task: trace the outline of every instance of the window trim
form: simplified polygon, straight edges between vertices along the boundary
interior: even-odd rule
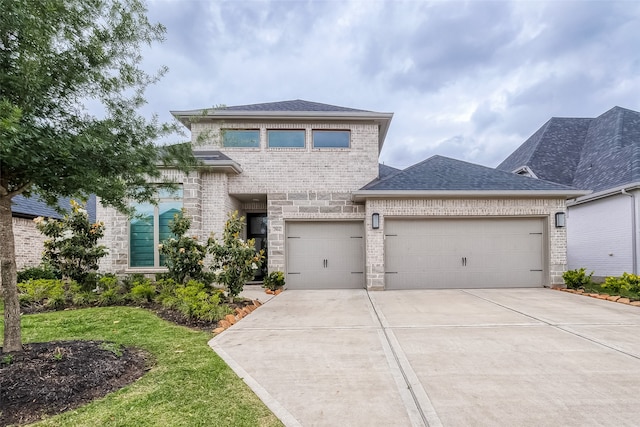
[[[311,142],[313,150],[347,150],[351,148],[351,129],[312,129],[311,136]],[[348,137],[348,146],[331,146],[317,147],[315,144],[315,132],[322,133],[347,133]]]
[[[266,129],[267,141],[267,148],[272,149],[287,149],[296,150],[305,149],[307,144],[306,143],[306,129]],[[270,132],[297,133],[302,133],[303,139],[303,146],[271,146],[270,141]]]

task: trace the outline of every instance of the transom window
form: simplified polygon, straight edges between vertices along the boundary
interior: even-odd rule
[[[350,148],[350,131],[346,130],[313,130],[313,148]]]
[[[267,130],[268,143],[268,147],[273,148],[305,148],[305,130]]]
[[[222,131],[223,141],[223,147],[259,148],[260,144],[260,134],[259,130],[245,130],[225,129]]]
[[[129,267],[161,267],[165,265],[164,257],[158,252],[158,245],[173,236],[169,229],[169,222],[173,220],[175,214],[180,214],[183,204],[183,192],[181,187],[175,191],[163,189],[158,189],[158,204],[142,203],[135,204],[136,216],[131,219],[129,229]]]

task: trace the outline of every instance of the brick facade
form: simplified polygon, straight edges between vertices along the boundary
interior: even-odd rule
[[[213,233],[220,238],[229,212],[237,210],[244,216],[248,213],[268,213],[268,266],[270,271],[285,270],[285,252],[284,221],[289,220],[313,220],[364,219],[364,204],[351,203],[351,191],[360,188],[378,176],[378,126],[371,123],[306,123],[226,122],[221,124],[213,123],[192,123],[192,139],[197,148],[222,151],[242,167],[241,174],[229,174],[204,170],[185,175],[176,171],[164,171],[163,180],[182,183],[184,192],[183,204],[192,221],[191,233],[203,240]],[[101,261],[101,270],[122,274],[138,271],[154,272],[162,269],[129,269],[128,239],[129,227],[127,218],[110,208],[103,208],[98,203],[97,216],[106,223],[105,236],[102,243],[109,247],[111,253]],[[222,129],[260,129],[260,148],[221,148],[220,135]],[[306,129],[306,148],[267,148],[267,129]],[[315,129],[350,130],[350,148],[312,148],[311,132]],[[253,195],[264,201],[251,202]]]

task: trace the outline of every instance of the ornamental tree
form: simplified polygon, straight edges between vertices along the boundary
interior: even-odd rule
[[[162,242],[159,246],[159,252],[164,256],[165,264],[168,269],[168,276],[178,283],[185,284],[190,280],[194,280],[202,282],[210,283],[210,274],[205,272],[204,260],[207,254],[208,243],[200,243],[197,236],[188,236],[187,234],[191,226],[191,219],[185,215],[184,208],[181,214],[175,214],[173,220],[169,222],[169,229],[174,236]]]
[[[85,280],[90,273],[98,270],[98,261],[107,254],[106,246],[98,244],[98,240],[104,236],[104,222],[90,223],[86,208],[71,199],[71,212],[61,220],[49,220],[39,217],[35,219],[37,229],[48,238],[44,243],[43,261],[61,273],[63,277],[72,279],[83,285]]]
[[[194,164],[190,146],[186,143],[160,150],[153,142],[174,132],[178,126],[160,123],[156,117],[144,118],[138,110],[145,104],[144,90],[159,79],[166,69],[150,74],[141,69],[141,47],[162,41],[165,30],[162,25],[148,22],[144,0],[0,0],[0,147],[0,265],[2,292],[5,307],[3,352],[21,351],[20,313],[16,283],[15,251],[11,209],[12,198],[20,194],[37,195],[53,206],[60,195],[84,199],[92,193],[100,197],[101,203],[129,213],[127,200],[152,201],[155,190],[148,182],[160,176],[159,166],[163,164],[184,169]],[[93,114],[87,109],[88,104],[99,114]]]
[[[242,291],[245,283],[252,279],[264,260],[264,255],[263,251],[256,252],[254,239],[245,241],[239,237],[245,223],[245,217],[238,217],[238,212],[236,211],[230,214],[226,222],[222,242],[211,238],[209,242],[209,250],[213,257],[213,262],[212,266],[217,282],[224,285],[230,302]]]

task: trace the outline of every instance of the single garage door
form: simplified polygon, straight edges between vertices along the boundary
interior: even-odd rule
[[[544,285],[544,224],[542,218],[511,218],[483,219],[385,219],[385,271],[386,289],[467,288],[519,287],[538,287]]]
[[[286,230],[287,276],[286,280],[287,288],[294,289],[319,289],[364,288],[364,230],[362,222],[286,222]]]

